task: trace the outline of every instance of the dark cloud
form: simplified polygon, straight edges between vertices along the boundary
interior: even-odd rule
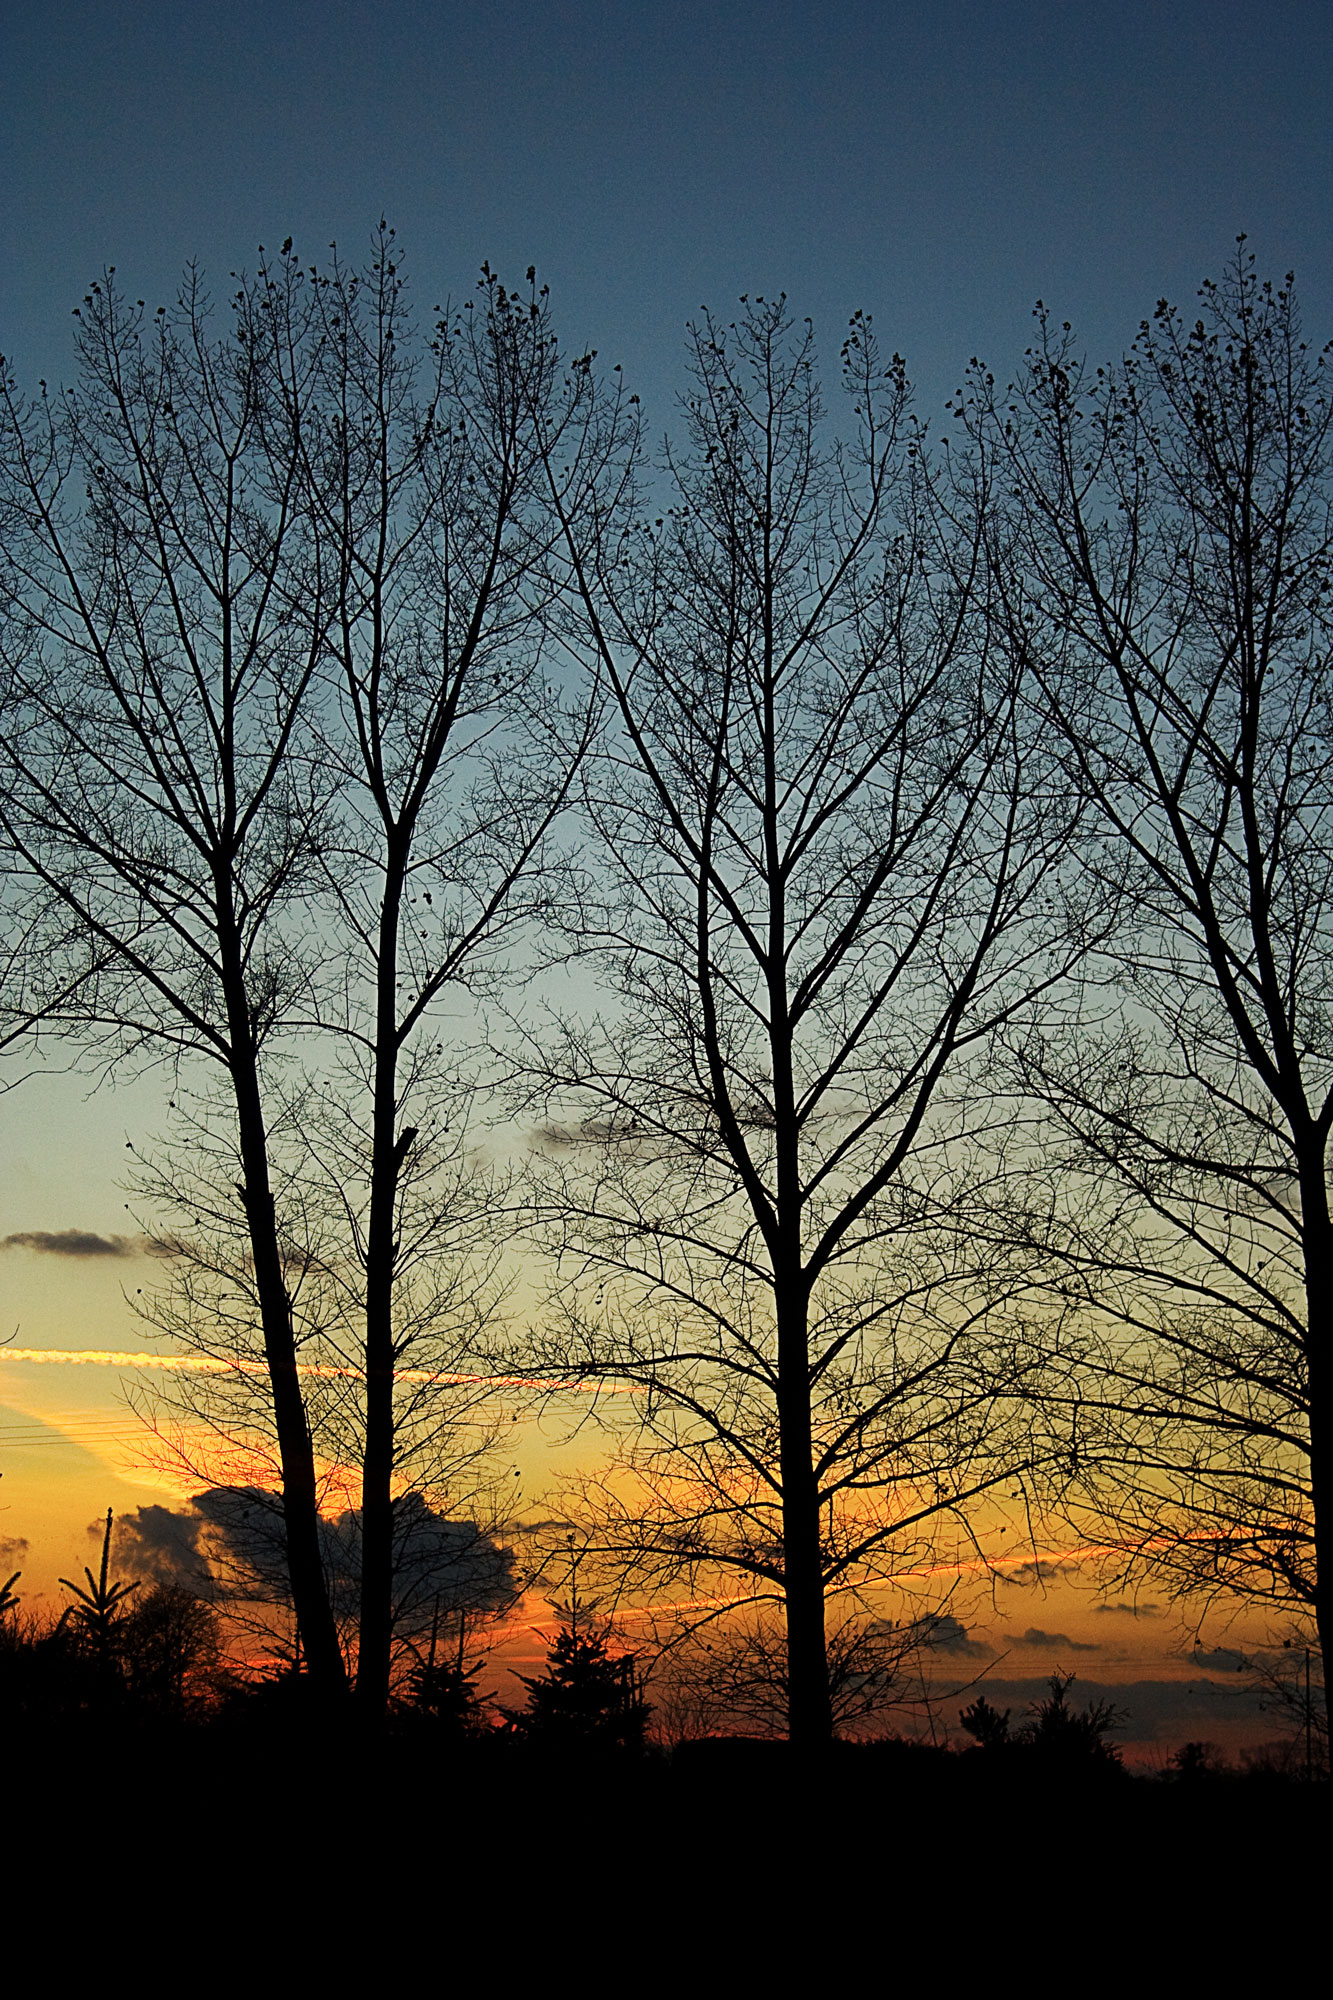
[[[1088,1652],[1102,1650],[1096,1643],[1078,1642],[1063,1633],[1045,1631],[1039,1628],[1031,1627],[1011,1643],[1020,1647],[1057,1649],[1075,1652]]]
[[[513,1578],[513,1554],[469,1520],[451,1520],[434,1511],[419,1494],[408,1493],[395,1503],[394,1546],[396,1615],[400,1630],[416,1630],[430,1623],[435,1614],[461,1610],[500,1611],[518,1596]],[[344,1541],[355,1533],[359,1547],[359,1522],[351,1515],[339,1517]]]
[[[533,1151],[552,1157],[560,1156],[574,1150],[608,1145],[623,1140],[637,1142],[640,1136],[638,1126],[629,1121],[620,1127],[609,1121],[588,1119],[568,1124],[553,1121],[532,1129],[528,1136],[528,1144]]]
[[[0,1569],[7,1570],[10,1565],[23,1562],[27,1555],[30,1546],[27,1538],[0,1536]]]
[[[206,1546],[211,1568],[226,1594],[256,1601],[283,1601],[287,1594],[285,1526],[280,1496],[258,1488],[211,1488],[193,1496],[191,1507],[207,1531]]]
[[[1233,1672],[1249,1671],[1253,1663],[1248,1657],[1235,1649],[1222,1647],[1207,1649],[1196,1647],[1191,1657],[1191,1665],[1201,1668]]]
[[[31,1231],[11,1233],[0,1240],[0,1249],[25,1249],[36,1252],[80,1259],[102,1257],[127,1258],[142,1254],[143,1246],[141,1239],[118,1236],[102,1236],[90,1231],[68,1229],[61,1231]]]
[[[996,1649],[985,1642],[973,1639],[964,1623],[950,1614],[933,1614],[918,1621],[922,1642],[933,1652],[956,1658],[992,1658]]]
[[[1120,1599],[1100,1603],[1092,1608],[1098,1613],[1118,1613],[1134,1617],[1156,1617],[1161,1615],[1161,1607],[1151,1601]]]
[[[662,1157],[677,1142],[631,1118],[609,1119],[591,1117],[570,1123],[551,1121],[528,1131],[527,1144],[532,1152],[555,1160],[573,1153],[614,1149],[615,1155],[652,1159]]]
[[[152,1503],[116,1518],[113,1533],[113,1551],[118,1570],[145,1582],[159,1584],[178,1583],[205,1595],[210,1594],[210,1572],[199,1538],[206,1522],[196,1510],[176,1510]]]
[[[994,1573],[997,1582],[1029,1588],[1047,1585],[1055,1580],[1059,1572],[1059,1566],[1034,1560],[1012,1568],[999,1568]]]
[[[283,1603],[288,1593],[284,1516],[280,1496],[259,1487],[205,1489],[180,1510],[154,1503],[117,1517],[113,1530],[113,1560],[117,1575],[150,1583],[177,1583],[203,1598],[225,1597],[259,1603]],[[408,1493],[395,1502],[395,1622],[400,1635],[420,1634],[460,1611],[500,1611],[517,1599],[512,1553],[472,1522],[449,1519],[433,1510],[419,1494]],[[359,1515],[351,1511],[319,1521],[322,1552],[336,1610],[351,1617],[358,1604],[361,1572]],[[101,1543],[105,1520],[89,1524],[89,1539]]]
[[[466,1611],[499,1611],[519,1595],[513,1579],[513,1553],[470,1521],[449,1519],[433,1510],[419,1494],[407,1493],[394,1504],[395,1624],[401,1635],[428,1631],[437,1619]],[[205,1542],[215,1570],[226,1579],[225,1587],[257,1600],[282,1601],[287,1593],[285,1527],[279,1498],[261,1488],[211,1489],[193,1497],[192,1508],[210,1532]],[[353,1614],[359,1597],[361,1567],[359,1514],[351,1511],[320,1519],[321,1550],[336,1609]]]

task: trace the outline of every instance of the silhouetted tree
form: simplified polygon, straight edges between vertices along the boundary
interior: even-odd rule
[[[584,799],[607,884],[586,906],[580,945],[608,971],[606,1008],[532,1055],[544,1182],[538,1196],[560,1272],[544,1364],[635,1385],[636,1400],[610,1399],[632,1433],[628,1469],[585,1496],[603,1556],[648,1593],[782,1607],[791,1736],[818,1746],[832,1731],[825,1603],[926,1552],[1031,1451],[1005,1427],[1005,1396],[1022,1388],[1023,1362],[994,1337],[993,1318],[1025,1285],[1023,1270],[969,1241],[967,1222],[1003,1125],[987,1076],[989,1041],[1003,1025],[1029,1016],[1077,943],[1058,885],[1078,798],[1055,785],[1017,675],[987,637],[976,491],[939,498],[927,476],[900,360],[884,365],[865,319],[855,319],[841,357],[853,434],[841,445],[828,438],[809,326],[794,326],[784,303],[751,300],[731,328],[707,318],[691,332],[686,446],[668,461],[673,500],[659,520],[583,556],[568,524],[585,628],[613,705],[613,728],[586,767]]]
[[[321,728],[324,753],[340,780],[337,828],[321,854],[343,960],[344,1069],[309,1124],[353,1253],[330,1268],[355,1274],[341,1317],[359,1319],[357,1451],[361,1466],[358,1700],[377,1713],[387,1700],[395,1602],[394,1485],[405,1477],[458,1496],[477,1472],[467,1449],[490,1442],[479,1403],[495,1394],[461,1380],[496,1301],[499,1188],[464,1151],[469,1079],[457,1048],[441,1040],[433,1015],[442,995],[488,997],[550,896],[551,839],[588,737],[590,703],[567,713],[550,678],[541,640],[559,524],[544,482],[557,467],[560,501],[582,510],[585,486],[604,484],[606,447],[585,374],[563,368],[544,288],[510,293],[488,269],[465,306],[440,319],[429,351],[415,334],[393,233],[382,229],[364,277],[335,262],[314,287],[319,331],[318,423],[306,427],[313,533],[337,576],[326,646],[332,702]]]
[[[293,1594],[309,1669],[326,1689],[342,1686],[343,1661],[319,1563],[317,1482],[272,1187],[266,1113],[267,1061],[295,1009],[309,1014],[313,945],[309,903],[329,781],[303,745],[304,714],[322,648],[331,579],[302,503],[302,422],[314,358],[303,277],[284,260],[237,285],[229,330],[219,334],[202,280],[191,270],[176,304],[153,315],[121,295],[111,274],[90,289],[79,312],[77,378],[65,393],[25,401],[6,372],[0,390],[0,639],[9,705],[0,796],[0,827],[30,889],[58,913],[66,949],[47,964],[49,1019],[83,1035],[103,1068],[123,1061],[200,1062],[223,1080],[237,1153],[235,1231],[247,1241],[280,1464]]]
[[[552,837],[590,728],[587,699],[566,710],[543,660],[543,613],[557,584],[559,530],[545,482],[558,462],[562,497],[582,510],[581,486],[604,483],[605,441],[584,373],[562,367],[544,290],[509,293],[489,271],[467,303],[424,335],[413,319],[393,232],[381,225],[368,267],[313,270],[284,420],[301,445],[295,502],[323,581],[324,596],[290,606],[318,660],[298,750],[323,772],[329,795],[311,853],[322,901],[322,969],[307,1025],[333,1036],[333,1047],[304,1042],[301,1079],[270,1098],[269,1146],[289,1302],[304,1364],[306,1420],[322,1456],[358,1468],[356,1697],[369,1714],[383,1713],[404,1612],[398,1515],[425,1496],[496,1524],[507,1501],[488,1465],[502,1416],[480,1347],[503,1296],[503,1174],[480,1164],[469,1122],[476,1077],[455,1032],[441,1032],[440,1001],[492,997],[514,952],[531,937],[551,891]],[[175,1282],[157,1291],[149,1315],[187,1344],[224,1360],[245,1354],[263,1314],[251,1262],[236,1234],[230,1147],[204,1104],[186,1138],[140,1179],[175,1253]],[[257,1378],[243,1367],[176,1385],[189,1416],[243,1433]],[[271,282],[286,296],[301,276],[288,248]]]
[[[467,1666],[461,1662],[427,1658],[410,1669],[405,1682],[406,1699],[412,1708],[428,1716],[450,1736],[461,1737],[474,1735],[482,1729],[485,1720],[477,1680],[485,1664],[479,1661]]]
[[[1182,1592],[1228,1593],[1314,1621],[1326,1664],[1333,1646],[1333,1234],[1327,1187],[1333,1108],[1333,418],[1325,356],[1305,343],[1293,287],[1260,282],[1243,241],[1222,281],[1205,283],[1194,319],[1162,302],[1121,366],[1092,370],[1069,331],[1042,313],[1024,376],[1008,393],[978,376],[962,409],[997,496],[988,518],[997,610],[1063,745],[1068,781],[1092,802],[1087,871],[1120,898],[1120,920],[1070,1008],[1014,1038],[1021,1085],[1045,1106],[1046,1218],[1034,1227],[1033,1254],[1048,1260],[1083,1337],[1065,1417],[1070,1471],[1090,1475],[1091,1524],[1128,1557],[1158,1565]]]
[[[997,1709],[982,1696],[959,1712],[959,1719],[965,1731],[973,1737],[978,1747],[984,1750],[997,1750],[1006,1746],[1012,1741],[1010,1730],[1011,1711]]]
[[[107,1510],[99,1569],[95,1576],[90,1566],[84,1569],[87,1589],[63,1577],[59,1580],[75,1599],[62,1615],[61,1626],[68,1626],[78,1636],[81,1646],[94,1663],[99,1694],[105,1700],[122,1689],[122,1665],[118,1643],[120,1629],[126,1614],[126,1600],[139,1588],[137,1581],[111,1581],[110,1563],[113,1511]]]
[[[1107,1700],[1097,1700],[1077,1711],[1070,1706],[1067,1692],[1077,1676],[1057,1670],[1049,1679],[1050,1695],[1029,1707],[1028,1719],[1016,1736],[1018,1742],[1052,1764],[1070,1766],[1089,1765],[1107,1768],[1121,1765],[1119,1748],[1106,1739],[1123,1724],[1123,1712]]]
[[[115,1646],[129,1701],[136,1707],[162,1718],[177,1719],[206,1703],[212,1694],[220,1656],[218,1611],[177,1583],[157,1583],[144,1590],[115,1630]]]
[[[636,1656],[631,1653],[611,1654],[606,1636],[593,1629],[562,1628],[548,1651],[546,1671],[538,1676],[517,1676],[528,1690],[528,1707],[514,1719],[524,1738],[543,1747],[589,1747],[641,1748],[650,1711],[638,1681]]]
[[[1226,1759],[1216,1743],[1200,1740],[1190,1740],[1179,1746],[1168,1761],[1166,1775],[1180,1782],[1192,1783],[1224,1773],[1228,1768]]]
[[[695,1606],[673,1617],[669,1608],[647,1607],[642,1620],[659,1648],[651,1678],[660,1713],[683,1721],[682,1734],[756,1733],[765,1737],[786,1735],[790,1714],[787,1635],[781,1618],[753,1610],[705,1621]],[[930,1665],[939,1627],[956,1621],[927,1613],[896,1620],[862,1614],[828,1618],[826,1649],[829,1702],[835,1732],[849,1736],[883,1734],[888,1717],[929,1714],[932,1703]]]
[[[114,1511],[107,1510],[99,1570],[95,1577],[90,1567],[85,1567],[86,1589],[63,1577],[59,1581],[73,1594],[75,1601],[67,1613],[77,1628],[87,1634],[99,1656],[109,1656],[113,1631],[123,1612],[126,1598],[139,1587],[137,1581],[111,1581],[109,1577],[110,1551]]]

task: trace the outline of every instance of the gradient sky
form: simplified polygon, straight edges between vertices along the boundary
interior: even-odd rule
[[[70,309],[101,266],[113,262],[134,294],[156,301],[191,255],[220,276],[288,233],[313,258],[333,239],[358,247],[382,211],[397,225],[426,300],[466,287],[483,257],[513,276],[538,263],[570,337],[624,363],[655,414],[668,417],[682,322],[703,302],[726,308],[738,292],[785,289],[834,346],[838,322],[856,306],[873,310],[885,339],[905,353],[932,406],[973,352],[1005,368],[1022,349],[1033,299],[1041,294],[1100,348],[1118,346],[1162,293],[1185,298],[1246,229],[1265,267],[1299,269],[1314,321],[1329,320],[1329,83],[1333,10],[1304,0],[1270,0],[1260,13],[1239,1],[937,0],[931,5],[670,0],[648,7],[615,0],[378,0],[378,4],[66,0],[60,8],[7,7],[0,109],[5,346],[24,373],[62,369]]]
[[[1333,9],[1301,0],[1175,0],[1099,6],[1052,0],[937,0],[935,5],[666,0],[650,7],[617,0],[377,0],[377,4],[67,0],[58,8],[6,6],[0,84],[0,346],[24,383],[68,368],[70,311],[105,264],[151,305],[172,292],[184,261],[196,257],[225,296],[227,274],[288,234],[311,260],[333,240],[356,255],[382,212],[397,226],[422,305],[467,291],[483,258],[512,278],[537,263],[567,340],[621,363],[659,431],[672,422],[684,323],[704,302],[725,313],[740,293],[786,291],[834,358],[847,314],[870,309],[885,347],[903,351],[932,422],[973,353],[1006,375],[1020,358],[1038,295],[1075,324],[1097,356],[1119,352],[1162,294],[1188,303],[1201,276],[1219,269],[1243,229],[1266,272],[1296,270],[1312,337],[1333,333],[1328,79],[1333,70]],[[78,1080],[36,1077],[0,1098],[0,1239],[20,1231],[125,1230],[124,1144],[152,1133],[163,1093],[152,1080],[86,1101]],[[0,1404],[62,1422],[71,1440],[38,1481],[39,1442],[6,1452],[0,1537],[27,1527],[59,1488],[62,1519],[87,1518],[132,1490],[109,1467],[116,1377],[108,1371],[7,1368],[0,1358]],[[0,1338],[19,1324],[19,1346],[145,1346],[120,1293],[138,1286],[133,1260],[72,1258],[16,1247],[0,1252]]]
[[[0,346],[23,382],[59,378],[70,362],[70,313],[97,271],[113,263],[131,296],[167,297],[192,256],[218,280],[288,234],[314,259],[332,239],[357,252],[382,212],[397,224],[422,304],[467,291],[483,258],[516,277],[533,261],[548,279],[565,338],[621,362],[657,427],[673,422],[685,320],[704,303],[726,311],[740,292],[785,289],[835,358],[843,319],[857,306],[873,310],[883,343],[905,354],[932,422],[973,353],[1004,374],[1020,359],[1038,295],[1076,324],[1097,356],[1120,351],[1162,294],[1186,302],[1246,229],[1264,270],[1297,270],[1311,336],[1333,334],[1328,78],[1333,72],[1333,8],[1273,0],[1261,17],[1235,0],[1092,6],[1052,0],[939,0],[929,8],[832,0],[817,11],[782,0],[639,6],[614,0],[524,0],[224,5],[68,0],[58,9],[7,7],[0,72]],[[8,1160],[8,1229],[124,1226],[118,1154],[153,1123],[154,1087],[89,1105],[67,1084],[26,1088],[0,1105],[24,1161]]]

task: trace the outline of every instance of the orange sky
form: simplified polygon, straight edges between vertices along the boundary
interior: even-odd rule
[[[150,1385],[158,1368],[199,1367],[194,1358],[171,1357],[134,1308],[154,1277],[151,1262],[132,1250],[138,1226],[121,1188],[127,1137],[140,1144],[161,1104],[151,1083],[87,1098],[77,1078],[43,1076],[0,1096],[0,1374],[0,1574],[21,1567],[28,1601],[61,1599],[57,1576],[76,1574],[94,1553],[93,1533],[109,1505],[119,1514],[153,1502],[180,1503],[199,1482],[154,1466],[150,1437],[126,1401],[126,1387]],[[962,1645],[979,1649],[940,1662],[961,1684],[999,1654],[989,1679],[1031,1680],[1061,1667],[1098,1682],[1199,1678],[1189,1626],[1150,1590],[1135,1604],[1106,1597],[1093,1564],[1067,1549],[1047,1548],[1037,1577],[1018,1522],[994,1548],[999,1562],[942,1565],[929,1584],[968,1631]],[[572,1395],[514,1425],[511,1455],[516,1512],[531,1514],[556,1477],[599,1455],[604,1445],[588,1427],[572,1437],[584,1399]],[[539,1597],[527,1601],[499,1633],[495,1669],[501,1700],[519,1697],[505,1669],[537,1665],[555,1621]],[[4,1239],[57,1236],[70,1229],[128,1238],[124,1255],[74,1255]],[[1214,1629],[1209,1641],[1236,1644],[1236,1637]],[[918,1602],[921,1576],[903,1580]],[[883,1613],[893,1615],[892,1593],[884,1593]],[[632,1641],[635,1619],[628,1617],[623,1632]]]

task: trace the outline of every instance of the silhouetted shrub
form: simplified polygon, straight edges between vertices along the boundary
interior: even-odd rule
[[[151,1587],[114,1628],[113,1641],[128,1698],[137,1708],[163,1716],[180,1717],[210,1703],[216,1697],[219,1654],[218,1616],[213,1608],[176,1583],[163,1583]]]

